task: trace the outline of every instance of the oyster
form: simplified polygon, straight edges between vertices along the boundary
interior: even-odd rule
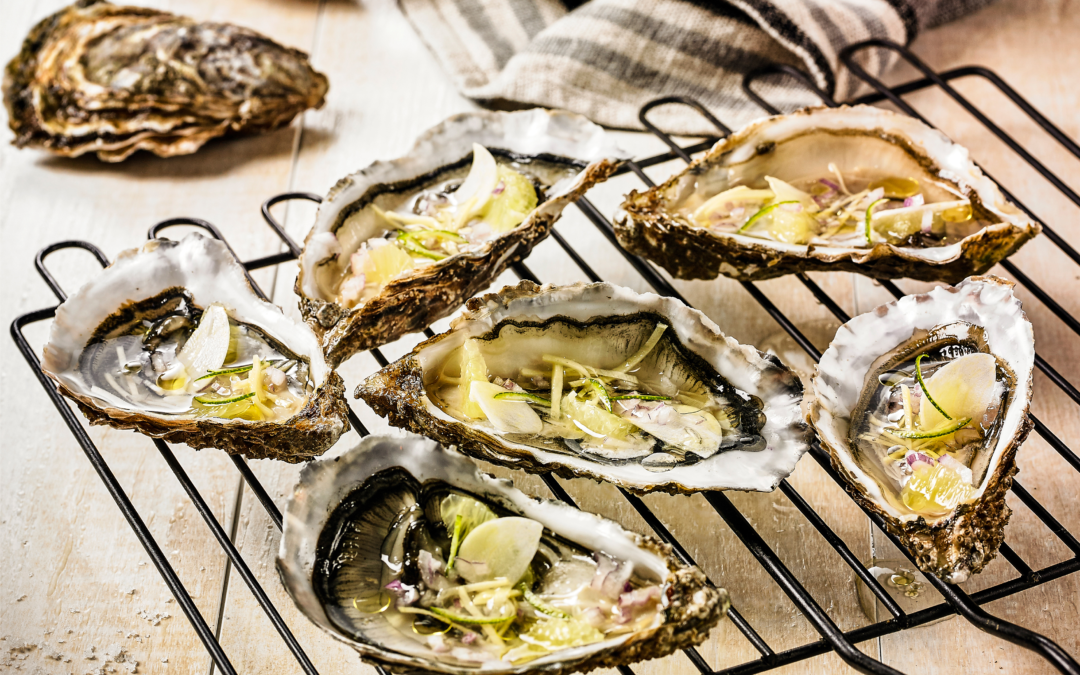
[[[772,490],[793,468],[807,448],[807,429],[800,410],[802,387],[799,379],[776,359],[724,336],[706,316],[675,300],[603,283],[554,287],[525,282],[468,302],[465,313],[453,322],[450,330],[417,346],[413,352],[371,376],[355,392],[392,424],[459,447],[468,455],[514,468],[596,478],[641,493],[656,490],[674,493],[713,489]]]
[[[338,182],[321,205],[315,223],[306,241],[296,285],[302,314],[323,341],[329,361],[337,365],[356,352],[380,346],[410,332],[419,331],[456,310],[467,299],[487,288],[507,266],[526,257],[536,243],[546,237],[565,206],[574,201],[594,184],[607,178],[625,156],[597,125],[576,114],[538,109],[519,112],[476,112],[454,116],[422,135],[407,156],[388,162],[378,162]]]
[[[901,277],[955,283],[970,275],[983,273],[1039,233],[1041,228],[1004,198],[999,188],[970,161],[967,150],[914,118],[867,106],[813,108],[761,120],[718,142],[708,153],[662,185],[642,193],[632,192],[623,203],[624,216],[615,225],[622,246],[655,262],[680,279],[710,279],[722,274],[740,280],[755,280],[808,271],[850,271],[877,278]]]
[[[701,570],[681,564],[667,545],[560,502],[533,499],[503,481],[480,473],[470,460],[427,439],[411,436],[405,438],[369,437],[342,457],[306,466],[288,503],[277,566],[283,583],[300,610],[320,628],[357,650],[364,660],[398,672],[517,673],[534,669],[556,674],[583,671],[659,657],[704,641],[729,606],[726,592],[709,586]]]
[[[921,570],[958,584],[979,571],[997,554],[1011,512],[1004,499],[1017,470],[1016,453],[1033,425],[1027,416],[1031,395],[1034,342],[1032,328],[1007,281],[992,276],[967,279],[954,288],[938,287],[926,294],[908,296],[844,323],[818,365],[809,417],[854,499],[882,516],[889,531],[901,539]]]
[[[254,31],[229,24],[201,22],[148,8],[117,6],[101,0],[82,0],[40,21],[26,37],[20,53],[7,66],[2,90],[16,147],[39,147],[70,158],[92,151],[107,162],[119,162],[141,148],[163,157],[193,153],[210,138],[241,131],[267,131],[285,125],[305,109],[321,107],[328,85],[326,77],[312,69],[305,53],[279,45]]]
[[[278,308],[254,295],[244,271],[223,243],[193,233],[179,242],[161,239],[123,253],[96,279],[88,283],[58,307],[42,362],[43,371],[57,383],[60,392],[75,401],[91,423],[136,430],[147,435],[197,448],[214,447],[250,458],[273,458],[291,462],[305,461],[326,451],[349,427],[342,379],[326,364],[316,337],[306,326],[289,321]]]

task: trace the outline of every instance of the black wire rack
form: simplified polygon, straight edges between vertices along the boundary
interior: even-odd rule
[[[776,652],[734,606],[727,616],[761,656],[715,672],[692,647],[684,652],[700,675],[746,674],[763,672],[832,651],[853,668],[864,673],[882,674],[899,672],[859,650],[854,645],[957,614],[981,630],[1034,651],[1060,672],[1080,675],[1078,662],[1050,638],[988,613],[982,605],[1080,571],[1080,542],[1017,481],[1011,491],[1073,555],[1069,559],[1035,570],[1005,543],[999,551],[1018,576],[971,595],[929,574],[927,579],[945,601],[915,612],[905,612],[866,569],[845,542],[786,480],[778,488],[884,607],[890,617],[853,630],[843,631],[723,492],[705,492],[704,498],[817,632],[820,640]],[[840,56],[844,64],[875,91],[850,103],[891,103],[905,113],[926,121],[902,96],[930,88],[941,90],[965,109],[1078,207],[1080,197],[951,85],[953,80],[972,77],[988,81],[1073,155],[1080,159],[1080,148],[991,70],[975,66],[937,73],[904,47],[887,41],[873,40],[848,47]],[[207,650],[217,671],[229,675],[237,672],[171,564],[70,405],[41,370],[39,359],[22,332],[26,326],[54,318],[56,306],[20,315],[10,326],[14,341],[116,503]],[[670,148],[669,152],[629,163],[620,172],[631,172],[647,185],[654,185],[643,169],[676,159],[689,162],[693,154],[705,150],[731,130],[694,99],[670,96],[647,104],[640,113],[640,122]],[[197,488],[166,443],[152,440],[228,558],[227,562],[246,584],[305,674],[315,675],[317,671]],[[661,105],[683,105],[695,109],[717,129],[717,136],[683,147],[647,119],[650,112]],[[676,288],[651,264],[624,251],[616,242],[611,220],[585,198],[576,205],[657,293],[682,299]],[[869,48],[892,51],[922,74],[921,78],[891,88],[861,68],[855,57]],[[244,262],[230,250],[249,272],[296,259],[302,250],[270,212],[273,205],[291,200],[322,201],[318,195],[296,192],[274,196],[262,205],[262,215],[287,249],[282,253]],[[774,65],[748,74],[742,86],[747,96],[769,113],[780,112],[756,92],[753,86],[766,77],[792,77],[829,106],[839,105],[803,72],[788,66]],[[57,250],[75,248],[87,250],[104,268],[109,260],[95,245],[84,241],[62,241],[46,247],[36,255],[35,268],[61,303],[67,296],[44,262]],[[743,288],[815,362],[821,353],[754,283],[742,282]],[[1001,262],[1003,268],[1072,331],[1080,336],[1080,323],[1010,261]],[[696,564],[688,552],[640,498],[622,490],[625,499],[660,539],[670,544],[685,563]],[[233,456],[232,461],[279,531],[283,514],[243,458]],[[1080,472],[1080,458],[1034,415],[1035,431],[1075,470]],[[209,222],[191,218],[176,218],[153,225],[148,236],[154,239],[173,226],[193,226],[226,243],[220,231]],[[1035,364],[1056,387],[1080,406],[1080,392],[1038,354]],[[797,279],[842,323],[850,318],[831,297],[804,273]],[[551,235],[589,281],[602,279],[557,230]],[[1080,254],[1054,230],[1042,222],[1043,234],[1079,266]],[[827,453],[815,442],[808,453],[835,482],[841,480],[832,468]],[[575,503],[554,476],[542,476],[555,498]],[[524,263],[512,266],[518,277],[541,282]],[[898,298],[905,294],[893,282],[882,280],[881,285]],[[351,409],[350,422],[362,436],[368,431]],[[1011,194],[1005,195],[1035,220],[1039,218]],[[885,533],[880,516],[866,512],[871,521]],[[382,367],[388,361],[379,350],[370,352]],[[622,665],[621,675],[634,675],[630,668]],[[257,294],[267,297],[248,276]],[[900,550],[905,550],[895,538],[886,534]]]

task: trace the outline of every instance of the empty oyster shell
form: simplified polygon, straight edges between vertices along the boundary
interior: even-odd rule
[[[25,39],[21,52],[6,67],[3,90],[16,147],[41,147],[61,156],[74,157],[96,151],[100,160],[117,163],[141,148],[163,157],[193,153],[209,139],[233,132],[271,130],[287,124],[304,109],[321,107],[328,85],[326,77],[312,69],[305,53],[279,45],[254,31],[229,24],[202,22],[147,8],[116,6],[102,0],[82,0],[40,21]]]
[[[708,153],[662,185],[627,197],[616,230],[620,243],[630,251],[648,258],[681,279],[710,279],[722,274],[740,280],[765,279],[801,271],[850,271],[878,278],[901,277],[955,283],[970,275],[983,273],[1039,233],[1041,228],[1004,198],[999,188],[970,161],[967,150],[916,119],[867,105],[835,108],[812,108],[760,120],[718,142]]]
[[[342,379],[327,366],[316,336],[305,326],[293,323],[275,306],[255,296],[243,270],[223,243],[193,233],[179,242],[159,239],[120,254],[115,262],[58,307],[42,363],[43,371],[57,383],[60,392],[75,401],[91,423],[138,431],[146,435],[199,448],[213,447],[251,458],[273,458],[291,462],[305,461],[326,451],[349,427]]]
[[[807,448],[807,429],[800,410],[802,387],[799,379],[776,359],[724,336],[705,315],[675,300],[603,283],[553,287],[526,282],[471,300],[449,330],[417,346],[413,352],[371,376],[355,392],[392,424],[460,447],[465,454],[514,468],[605,480],[639,493],[657,490],[675,493],[720,489],[771,491],[793,468]]]
[[[921,570],[958,584],[979,571],[997,554],[1011,512],[1005,500],[1016,470],[1016,453],[1033,425],[1027,416],[1031,395],[1034,342],[1032,330],[1009,282],[992,276],[967,279],[954,288],[938,287],[926,294],[911,295],[857,317],[842,326],[819,363],[809,417],[854,499],[882,516],[889,531],[901,539]]]
[[[530,498],[507,482],[483,474],[467,459],[422,437],[369,437],[338,459],[315,462],[305,467],[287,506],[277,566],[283,583],[299,609],[320,628],[358,651],[364,660],[398,672],[519,673],[532,669],[555,674],[613,666],[662,656],[702,642],[728,608],[727,592],[709,586],[701,570],[681,564],[666,544],[625,530],[618,524],[559,502]],[[469,550],[472,561],[454,553]]]
[[[380,161],[339,181],[321,205],[315,223],[306,240],[296,284],[302,314],[323,341],[329,361],[337,365],[356,352],[380,346],[410,332],[419,331],[456,310],[467,299],[487,288],[507,266],[526,257],[534,245],[547,236],[563,209],[596,183],[605,180],[626,156],[599,127],[578,114],[536,109],[522,112],[473,112],[452,117],[423,134],[408,155],[390,162]]]

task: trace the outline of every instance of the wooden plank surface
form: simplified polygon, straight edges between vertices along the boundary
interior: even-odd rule
[[[6,146],[0,150],[0,223],[4,321],[54,301],[31,267],[33,252],[58,239],[86,238],[110,255],[140,243],[150,223],[187,214],[216,222],[245,259],[279,249],[257,214],[259,202],[289,188],[324,193],[339,177],[374,160],[402,154],[421,130],[473,105],[459,95],[391,0],[359,2],[176,1],[145,3],[198,17],[242,23],[312,53],[313,63],[332,80],[327,107],[272,135],[213,143],[194,156],[165,160],[139,155],[118,166],[91,159],[60,160]],[[1,409],[4,433],[0,499],[0,663],[32,672],[83,673],[107,666],[120,672],[137,660],[139,673],[206,673],[210,660],[98,479],[9,341],[3,345]],[[134,433],[95,429],[90,432],[207,619],[239,673],[301,672],[234,569],[225,583],[224,556],[152,444]],[[937,69],[977,63],[998,71],[1073,138],[1080,137],[1079,98],[1069,64],[1080,60],[1076,2],[1007,0],[917,40],[915,50]],[[703,499],[651,495],[644,500],[716,582],[728,588],[739,611],[778,652],[817,639],[817,633]],[[320,673],[373,672],[348,649],[319,632],[292,608],[272,566],[280,535],[223,455],[180,447],[174,450],[244,557]],[[838,626],[847,630],[869,624],[854,598],[854,575],[782,493],[728,495]],[[955,619],[858,645],[866,652],[906,672],[1047,672],[1044,661]],[[1078,210],[941,94],[912,96],[922,113],[960,142],[997,178],[1064,236],[1080,243]],[[725,280],[676,284],[686,298],[739,340],[772,349],[806,373],[813,364],[737,283]],[[861,559],[896,557],[854,505],[809,457],[801,461],[790,482]],[[1076,655],[1078,648],[1077,609],[1080,581],[1075,575],[988,605],[988,611],[1046,634]],[[1073,503],[1080,479],[1034,434],[1021,455],[1020,481],[1070,530],[1080,533],[1080,515]],[[1080,164],[982,83],[965,81],[957,87],[980,99],[1002,125],[1073,186],[1080,185]],[[641,290],[649,289],[581,213],[571,207],[557,227],[603,278]],[[1079,314],[1078,270],[1044,238],[1030,244],[1012,260],[1072,311]],[[798,282],[784,278],[758,285],[823,350],[839,324]],[[1019,291],[1036,329],[1038,349],[1065,377],[1080,382],[1080,341],[1029,294]],[[1067,553],[1013,496],[1014,515],[1006,541],[1034,567],[1060,561]],[[644,532],[646,524],[614,487],[577,480],[562,482],[580,505]],[[1033,411],[1068,444],[1080,446],[1078,409],[1039,374]],[[881,287],[850,274],[814,277],[851,314],[892,299]],[[757,657],[752,645],[726,620],[699,650],[711,667],[724,668]],[[0,33],[7,59],[32,23],[65,3],[56,0],[5,5]],[[540,244],[527,263],[544,281],[564,283],[584,278],[553,240]],[[283,505],[299,469],[262,460],[251,465],[277,503]],[[295,314],[294,265],[286,265],[256,278],[286,310]],[[62,283],[74,289],[97,265],[73,251],[55,257]],[[627,175],[589,194],[603,212],[611,213],[636,180]],[[312,223],[313,207],[297,202],[275,210],[298,240]],[[834,673],[847,668],[831,653],[789,666],[783,672]],[[696,672],[683,655],[635,666],[644,675]],[[1001,559],[964,588],[975,591],[1016,575]],[[342,367],[348,390],[377,365],[364,354]],[[658,140],[624,132],[619,141],[641,157],[661,150]],[[491,466],[532,494],[549,496],[539,479]],[[354,407],[370,431],[386,431],[386,424],[358,402]],[[410,336],[383,350],[390,359],[407,351],[417,340]],[[648,170],[660,180],[681,167],[673,162]],[[358,437],[350,432],[332,452],[350,447]],[[46,333],[39,326],[30,336],[39,350]],[[911,70],[897,69],[889,81],[910,79]],[[906,281],[900,287],[913,292],[926,286]],[[122,663],[107,657],[123,647]]]

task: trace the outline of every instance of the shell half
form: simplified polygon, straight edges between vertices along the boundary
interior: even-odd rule
[[[801,413],[802,387],[798,377],[776,359],[723,335],[711,319],[676,300],[652,294],[641,294],[608,283],[542,286],[524,280],[516,286],[470,300],[463,315],[454,320],[450,330],[418,345],[413,352],[371,376],[356,389],[356,394],[393,425],[429,436],[482,460],[534,472],[553,471],[565,477],[582,476],[607,481],[637,493],[656,491],[679,493],[719,489],[770,491],[788,475],[806,450],[808,432]],[[605,457],[573,447],[570,442],[536,435],[501,433],[485,421],[467,420],[453,414],[431,393],[443,369],[469,339],[490,343],[487,359],[489,374],[511,378],[525,359],[540,360],[539,350],[550,350],[566,358],[611,369],[637,350],[658,323],[668,325],[669,347],[656,357],[652,379],[694,383],[695,391],[714,391],[748,409],[742,413],[747,435],[727,436],[719,448],[669,467],[648,466],[648,460],[666,453],[647,451],[630,459]]]
[[[512,113],[481,111],[456,115],[424,133],[406,156],[390,161],[379,161],[337,182],[322,203],[305,244],[296,285],[302,315],[324,343],[328,360],[337,365],[356,352],[373,348],[422,329],[452,313],[469,298],[487,288],[506,267],[526,257],[534,246],[547,236],[564,208],[614,172],[626,155],[601,128],[580,115],[538,109]],[[392,229],[370,208],[373,204],[387,210],[401,207],[413,194],[466,175],[475,143],[487,148],[499,162],[511,162],[545,176],[542,199],[517,227],[485,242],[480,248],[417,267],[389,281],[376,296],[351,309],[336,303],[316,272],[321,266],[341,264],[363,243]]]
[[[1032,328],[1013,293],[1011,282],[990,276],[969,278],[954,288],[940,286],[926,294],[910,295],[855,318],[840,327],[832,344],[821,358],[814,381],[814,396],[808,416],[852,496],[864,507],[883,516],[887,529],[902,541],[921,569],[956,584],[979,572],[994,557],[1004,538],[1004,529],[1012,512],[1004,500],[1017,470],[1016,454],[1033,425],[1028,416],[1032,390],[1032,372],[1035,354]],[[870,386],[877,386],[875,373],[889,364],[941,347],[958,351],[990,353],[998,360],[999,381],[1005,382],[1007,397],[1002,408],[996,412],[997,432],[981,444],[968,461],[974,477],[971,494],[946,513],[924,515],[911,508],[881,481],[880,458],[864,454],[851,439],[853,415]]]
[[[94,151],[102,161],[120,162],[141,148],[163,157],[192,153],[212,138],[235,132],[267,131],[286,125],[304,109],[321,107],[328,85],[326,77],[312,68],[305,53],[282,46],[251,30],[230,24],[202,22],[149,8],[113,5],[103,0],[81,0],[40,21],[27,36],[20,52],[6,67],[3,90],[16,147],[39,147],[70,158]]]
[[[631,192],[622,207],[626,214],[615,223],[618,239],[625,248],[658,264],[680,279],[712,279],[721,274],[740,280],[760,280],[804,271],[847,271],[887,279],[900,277],[954,283],[976,273],[981,275],[1039,233],[1042,228],[1017,209],[970,159],[966,149],[914,118],[873,107],[859,106],[832,108],[810,108],[757,121],[718,142],[709,152],[665,183],[641,193]],[[857,171],[916,180],[927,190],[931,185],[941,199],[967,199],[981,228],[954,242],[919,246],[876,241],[873,246],[786,243],[737,231],[717,231],[692,221],[686,207],[737,186],[763,187],[765,175],[792,182],[812,177],[835,178],[830,163],[842,173]]]
[[[325,361],[317,338],[306,326],[289,321],[277,307],[255,295],[243,269],[223,243],[193,233],[179,242],[164,239],[152,240],[140,248],[122,252],[112,264],[58,307],[42,362],[43,371],[56,382],[61,393],[74,400],[92,424],[102,424],[121,429],[133,429],[152,437],[200,448],[214,447],[253,459],[272,458],[290,462],[304,461],[325,452],[349,427],[342,380]],[[293,360],[306,366],[309,392],[302,408],[287,420],[267,421],[197,417],[167,407],[147,391],[135,390],[128,394],[129,387],[118,370],[132,357],[134,342],[123,361],[114,354],[104,354],[114,362],[101,383],[90,379],[94,357],[87,347],[98,344],[118,327],[137,326],[142,310],[161,306],[176,297],[203,310],[213,304],[222,306],[232,322],[255,328]]]
[[[662,656],[704,641],[710,629],[722,618],[729,604],[726,591],[709,586],[702,571],[679,562],[669,547],[652,538],[627,531],[614,522],[555,501],[535,499],[514,488],[510,482],[485,475],[470,460],[427,439],[415,436],[398,438],[370,436],[339,458],[317,461],[305,467],[287,505],[277,567],[284,586],[300,610],[322,630],[356,650],[366,662],[386,666],[395,672],[486,673],[545,672],[551,675],[614,666]],[[587,551],[601,551],[617,560],[631,562],[636,575],[662,585],[665,600],[656,620],[642,630],[582,646],[565,648],[519,666],[496,660],[482,665],[463,663],[435,651],[407,631],[404,635],[377,614],[362,614],[349,598],[327,598],[313,580],[320,575],[318,567],[330,564],[320,557],[320,544],[340,505],[352,498],[368,498],[387,481],[408,482],[421,486],[444,485],[472,496],[508,514],[536,520],[551,534]],[[386,530],[398,511],[374,507],[362,509],[349,555],[356,572],[349,575],[350,592],[357,592],[369,577],[379,578]]]

